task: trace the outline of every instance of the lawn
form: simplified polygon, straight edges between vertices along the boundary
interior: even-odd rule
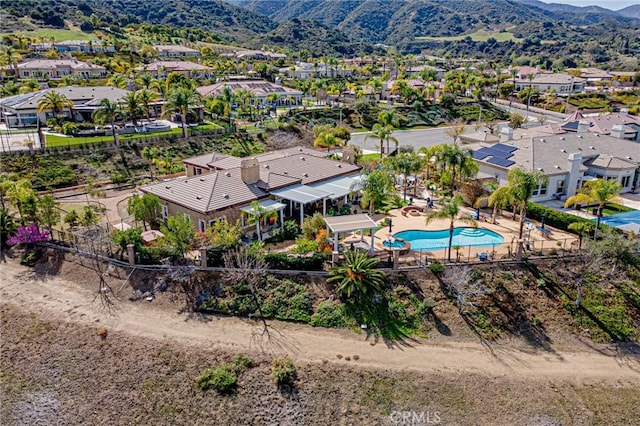
[[[46,143],[48,147],[68,146],[73,145],[87,144],[107,142],[113,142],[113,136],[75,137],[47,134],[46,137]],[[120,141],[125,142],[130,140],[141,139],[150,137],[170,135],[178,135],[182,134],[182,128],[174,128],[169,131],[152,133],[137,133],[120,136]],[[218,125],[210,123],[198,126],[195,130],[210,130],[220,128]]]
[[[603,211],[603,215],[609,215],[633,211],[634,209],[627,207],[626,206],[614,203],[608,203],[604,206]]]
[[[463,40],[469,35],[473,41],[480,42],[486,42],[489,38],[493,38],[500,42],[512,41],[519,42],[523,39],[515,37],[511,32],[491,32],[483,30],[479,30],[474,33],[456,36],[452,36],[432,37],[433,36],[416,37],[416,39],[421,40],[451,41],[459,41]]]
[[[40,29],[33,31],[27,31],[12,33],[31,38],[45,38],[49,41],[57,41],[55,42],[70,40],[97,40],[96,34],[86,33],[79,30],[50,29],[49,29]]]

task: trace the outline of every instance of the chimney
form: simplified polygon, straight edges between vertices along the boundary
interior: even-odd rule
[[[591,124],[589,121],[584,120],[580,120],[578,123],[577,132],[580,133],[585,133],[589,131],[589,128]]]
[[[249,184],[253,184],[259,181],[260,179],[259,161],[255,158],[246,158],[241,160],[241,178],[244,183]]]
[[[500,142],[505,142],[513,140],[513,129],[509,127],[505,127],[500,130]]]
[[[624,127],[624,126],[620,124],[617,124],[611,127],[611,136],[620,139],[624,139],[625,134]]]
[[[580,169],[582,165],[582,154],[578,152],[569,154],[568,159],[568,171],[569,169],[568,180],[565,186],[565,191],[568,198],[576,194],[578,182],[581,177]]]

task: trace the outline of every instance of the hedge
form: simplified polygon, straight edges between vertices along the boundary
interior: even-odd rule
[[[327,255],[320,253],[316,253],[309,257],[290,256],[284,253],[272,253],[264,256],[269,269],[292,270],[303,270],[319,271],[323,270],[325,260],[327,259]]]
[[[529,202],[527,208],[527,216],[528,218],[540,221],[543,215],[545,216],[545,224],[564,231],[576,233],[567,228],[569,224],[577,222],[583,222],[594,223],[593,221],[577,216],[566,213],[538,204]]]

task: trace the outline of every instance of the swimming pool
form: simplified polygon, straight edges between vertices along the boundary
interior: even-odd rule
[[[636,210],[607,216],[601,218],[601,223],[604,224],[615,227],[625,230],[638,232],[640,229],[640,210]],[[597,219],[593,219],[594,221]]]
[[[394,234],[394,238],[409,241],[412,250],[423,251],[431,251],[447,249],[449,242],[449,229],[435,231],[417,230],[410,230],[404,231]],[[500,234],[483,228],[461,227],[456,227],[454,230],[452,246],[457,246],[464,247],[468,246],[481,247],[493,247],[504,243],[504,239]]]

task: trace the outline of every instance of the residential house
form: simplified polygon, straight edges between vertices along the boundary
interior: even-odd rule
[[[80,61],[73,59],[33,59],[17,64],[18,79],[30,79],[34,78],[39,80],[60,79],[65,76],[74,76],[80,79],[102,78],[106,77],[106,69],[104,67],[87,62]],[[13,73],[14,69],[12,65],[8,65],[3,68],[4,72]]]
[[[33,52],[45,52],[53,49],[60,53],[70,52],[71,53],[114,53],[116,48],[112,45],[109,45],[97,40],[66,40],[58,42],[51,42],[31,43],[29,46],[29,50]]]
[[[153,47],[158,53],[158,57],[188,57],[195,58],[200,55],[200,51],[185,46],[177,45],[154,45]]]
[[[199,230],[203,231],[217,220],[224,218],[231,221],[241,220],[247,232],[252,232],[254,226],[245,220],[252,210],[251,203],[257,200],[264,209],[278,211],[279,224],[274,226],[281,226],[285,217],[298,217],[301,223],[304,216],[318,210],[325,212],[333,204],[344,203],[354,187],[354,183],[358,176],[359,166],[327,159],[325,153],[303,148],[292,148],[265,153],[249,158],[239,158],[213,153],[184,160],[188,176],[141,187],[141,192],[154,194],[160,198],[163,218],[178,214],[188,216]],[[264,223],[261,227],[263,239],[269,236],[269,223]]]
[[[532,201],[541,202],[556,199],[563,200],[576,194],[584,182],[597,178],[614,179],[622,185],[621,193],[633,191],[640,184],[640,146],[635,142],[590,132],[543,135],[533,133],[528,135],[522,134],[516,138],[512,129],[507,128],[503,130],[501,142],[496,144],[480,143],[469,146],[482,174],[495,176],[500,184],[506,184],[508,171],[514,167],[521,167],[529,171],[537,171],[545,174],[548,178],[548,184],[541,183],[533,194]]]
[[[156,78],[166,78],[170,73],[175,72],[189,75],[194,78],[212,78],[214,75],[214,68],[202,65],[197,63],[186,61],[154,61],[154,62],[134,68],[134,72],[141,73],[148,72]]]
[[[584,115],[578,111],[569,116],[560,125],[561,129],[568,132],[582,132],[587,131],[604,135],[610,135],[617,138],[630,140],[640,142],[640,117],[630,115],[626,112],[602,114],[590,114]]]
[[[315,63],[303,62],[297,62],[295,66],[283,68],[280,69],[280,73],[284,75],[288,78],[298,79],[302,79],[328,77],[334,78],[338,76],[347,77],[352,76],[352,71],[345,68],[341,68],[320,62]]]
[[[233,80],[219,82],[212,85],[198,87],[196,90],[204,97],[212,97],[219,96],[223,91],[225,87],[229,87],[234,92],[244,89],[254,96],[253,104],[262,104],[266,103],[266,98],[269,94],[273,93],[277,94],[280,98],[276,105],[288,105],[290,101],[286,99],[293,100],[293,104],[301,104],[303,92],[274,83],[262,80]]]
[[[38,103],[48,91],[54,91],[70,99],[74,105],[70,110],[63,111],[62,115],[72,118],[78,121],[91,120],[91,115],[98,107],[100,101],[105,98],[115,102],[121,100],[129,91],[109,86],[87,87],[67,86],[69,87],[52,88],[29,93],[16,95],[0,99],[0,117],[9,128],[38,126],[38,122],[44,124],[48,118],[52,118],[52,113],[48,111],[39,112],[37,109]]]
[[[221,56],[241,59],[260,60],[277,60],[279,59],[286,60],[287,56],[286,54],[260,50],[240,50],[221,54]]]
[[[515,83],[517,92],[518,91],[531,87],[543,93],[553,90],[558,96],[567,96],[573,93],[579,93],[584,91],[586,80],[580,77],[576,77],[565,73],[539,73],[534,75],[533,79],[531,81],[527,78],[517,77]]]

